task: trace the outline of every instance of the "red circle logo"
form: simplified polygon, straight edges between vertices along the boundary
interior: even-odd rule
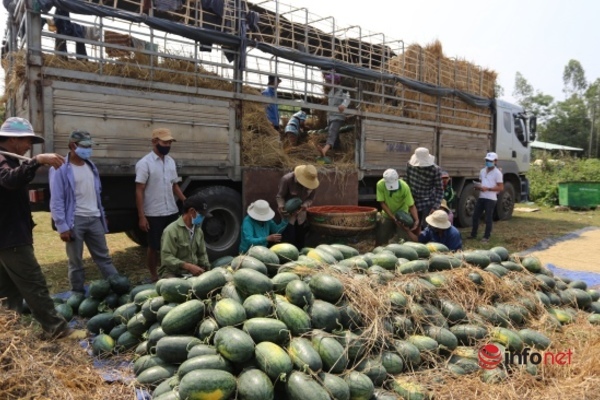
[[[496,345],[492,344],[487,344],[480,349],[478,353],[479,366],[484,369],[489,370],[496,368],[502,361],[503,357],[501,351]]]

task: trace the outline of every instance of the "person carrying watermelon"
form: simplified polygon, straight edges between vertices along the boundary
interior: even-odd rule
[[[457,228],[453,226],[449,219],[446,211],[441,209],[433,212],[433,213],[426,217],[427,227],[417,236],[412,232],[408,231],[411,240],[420,242],[425,244],[431,242],[441,243],[446,246],[449,250],[453,251],[462,250],[462,239],[460,233]]]
[[[312,165],[299,165],[293,171],[286,174],[281,178],[276,199],[278,210],[283,218],[287,218],[289,223],[282,233],[282,242],[293,244],[299,249],[303,249],[308,228],[307,223],[307,210],[313,203],[319,183],[317,169]],[[286,209],[286,203],[293,198],[298,198],[300,202],[296,202],[296,207]]]
[[[247,210],[247,215],[244,219],[242,225],[242,231],[241,240],[239,248],[240,253],[244,253],[248,251],[251,246],[269,246],[267,245],[281,242],[282,238],[281,232],[288,226],[288,221],[285,217],[278,225],[273,219],[276,213],[270,207],[268,202],[262,199],[251,203]]]
[[[387,169],[384,173],[382,178],[376,185],[376,198],[382,207],[382,212],[377,224],[376,233],[376,246],[386,245],[396,232],[399,238],[409,239],[408,231],[416,230],[419,225],[418,213],[409,187],[406,182],[400,179],[396,170],[392,169]]]

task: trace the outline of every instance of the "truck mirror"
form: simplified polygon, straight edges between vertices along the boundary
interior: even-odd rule
[[[534,141],[535,139],[537,128],[537,120],[536,116],[531,116],[529,120],[530,136],[530,141]]]

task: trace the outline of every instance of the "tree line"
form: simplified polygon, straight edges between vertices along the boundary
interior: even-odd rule
[[[513,95],[519,104],[529,112],[538,116],[538,140],[568,146],[583,148],[586,156],[590,158],[599,158],[599,144],[597,128],[600,117],[600,77],[593,81],[588,81],[584,69],[579,61],[571,59],[564,68],[563,77],[565,99],[560,101],[534,88],[520,72],[516,72]]]

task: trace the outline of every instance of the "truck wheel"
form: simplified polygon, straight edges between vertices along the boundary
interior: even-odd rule
[[[461,193],[459,198],[457,210],[458,224],[461,227],[472,227],[472,219],[474,212],[475,206],[477,199],[476,192],[472,183],[467,183],[464,187]]]
[[[127,237],[129,238],[137,244],[143,247],[147,247],[148,243],[147,242],[147,234],[137,227],[133,229],[125,232]]]
[[[513,213],[515,200],[515,190],[511,182],[504,182],[504,190],[498,195],[498,199],[496,207],[496,215],[499,220],[507,220],[511,218]]]
[[[210,261],[226,255],[234,255],[239,253],[238,249],[242,222],[242,202],[241,195],[235,190],[231,188],[223,186],[213,186],[195,190],[193,194],[199,194],[204,197],[209,206],[208,211],[214,216],[204,220],[202,227],[204,234],[206,246]]]

